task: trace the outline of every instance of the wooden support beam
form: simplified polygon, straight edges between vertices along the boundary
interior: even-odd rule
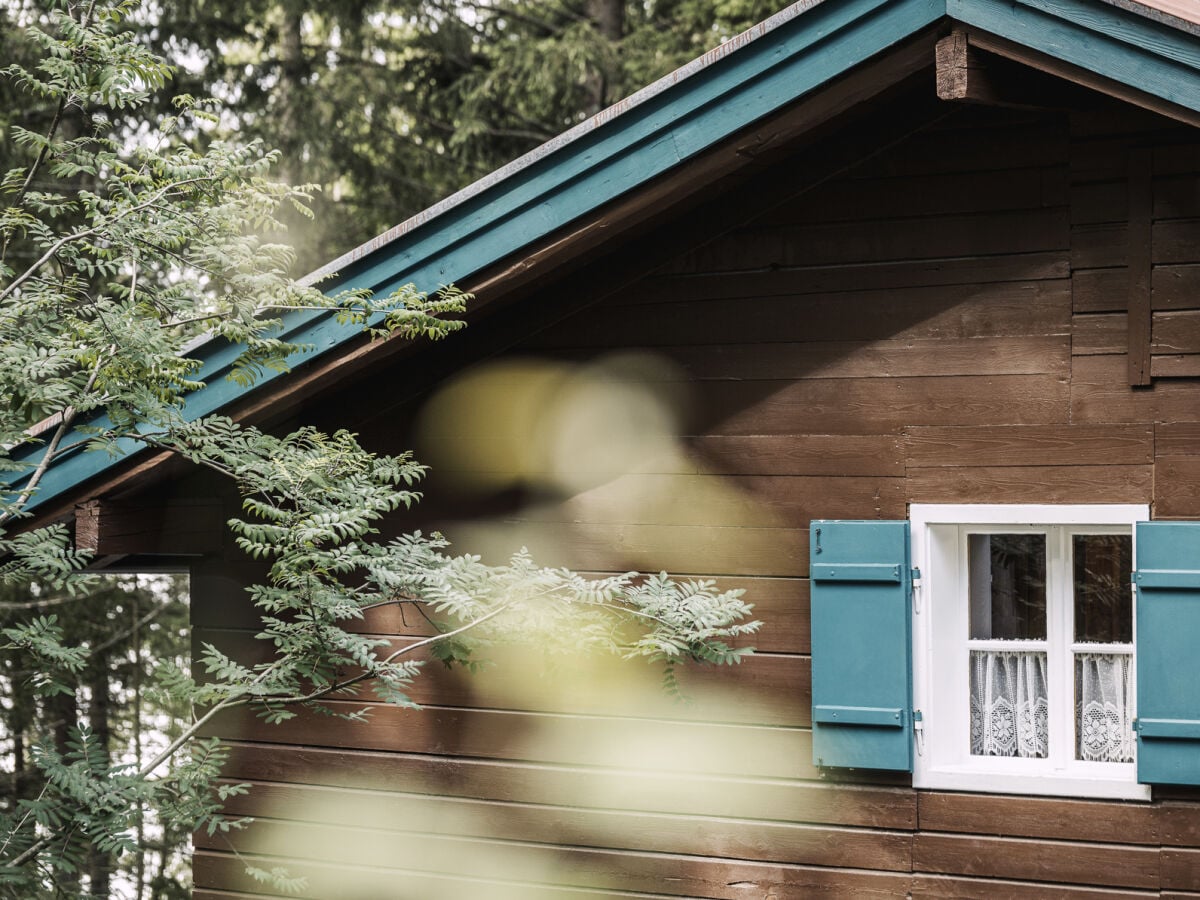
[[[985,63],[978,52],[971,47],[966,31],[956,30],[939,40],[935,48],[936,83],[937,95],[941,100],[986,103],[996,103],[996,95]]]
[[[101,500],[93,500],[75,507],[75,544],[77,549],[91,551],[96,558],[108,559],[133,555],[191,557],[220,550],[224,525],[224,511],[220,502],[204,500],[130,504]]]
[[[1129,152],[1128,167],[1128,254],[1129,284],[1127,330],[1129,383],[1133,386],[1143,386],[1151,384],[1152,296],[1152,261],[1153,199],[1152,154],[1149,148],[1134,148]]]

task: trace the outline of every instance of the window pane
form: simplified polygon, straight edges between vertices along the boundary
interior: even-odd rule
[[[1076,759],[1111,762],[1132,762],[1134,737],[1132,726],[1133,697],[1130,674],[1131,656],[1127,654],[1102,654],[1082,653],[1075,656],[1075,705]]]
[[[971,651],[970,656],[971,755],[1044,758],[1048,755],[1048,710],[1046,677],[1047,655],[1043,652]]]
[[[1132,537],[1128,535],[1074,535],[1073,540],[1073,565],[1075,640],[1081,642],[1132,643],[1132,598],[1130,586],[1132,563]]]
[[[1044,534],[970,534],[968,551],[970,623],[970,638],[975,639],[1046,639],[1046,540]]]

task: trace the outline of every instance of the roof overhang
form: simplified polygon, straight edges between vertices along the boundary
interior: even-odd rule
[[[353,287],[385,294],[409,282],[427,291],[449,283],[476,288],[484,273],[516,273],[527,266],[504,267],[505,262],[554,242],[555,236],[724,146],[749,127],[840,83],[849,73],[911,45],[913,37],[964,25],[977,46],[1194,125],[1200,123],[1200,25],[1171,8],[1175,0],[803,0],[545,145],[313,273],[331,292]],[[266,373],[248,389],[225,378],[241,348],[209,341],[194,348],[206,386],[188,395],[184,414],[190,419],[234,408],[260,411],[295,374]],[[47,517],[63,513],[89,483],[93,494],[146,470],[147,462],[78,451],[65,455],[49,469],[31,506]],[[330,314],[289,314],[282,337],[312,347],[290,361],[309,373],[335,373],[347,353],[366,354],[360,330],[338,324]],[[870,93],[860,89],[843,98],[850,104]],[[130,454],[143,448],[132,439],[122,448]]]

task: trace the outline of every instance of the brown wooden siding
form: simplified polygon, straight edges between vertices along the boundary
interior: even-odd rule
[[[712,577],[745,590],[765,623],[757,656],[735,669],[686,671],[683,705],[660,694],[655,671],[586,663],[525,678],[542,663],[526,650],[478,676],[430,670],[413,690],[422,712],[383,707],[366,697],[330,704],[337,711],[371,710],[368,722],[308,716],[272,727],[250,718],[226,719],[219,728],[233,746],[227,777],[253,785],[231,808],[257,818],[243,834],[197,838],[196,897],[258,896],[230,845],[266,869],[282,861],[310,881],[302,896],[667,897],[791,897],[1086,898],[1200,896],[1200,806],[1189,792],[1159,793],[1151,804],[912,791],[907,776],[816,771],[810,753],[807,525],[812,518],[905,518],[909,502],[1151,502],[1156,518],[1200,518],[1200,514],[1200,142],[1180,128],[1149,115],[1004,113],[967,108],[794,201],[668,262],[652,276],[526,338],[513,350],[573,365],[611,350],[647,349],[671,362],[651,388],[691,391],[682,450],[566,496],[503,506],[486,518],[463,515],[464,500],[429,513],[467,548],[475,538],[531,547],[539,559],[599,573],[642,567]],[[1151,387],[1132,389],[1128,378],[1129,149],[1148,148],[1152,159]],[[197,637],[251,655],[251,621],[235,584],[209,574],[195,588]],[[460,420],[444,427],[483,462],[447,465],[447,481],[493,463],[503,438]],[[382,442],[408,439],[408,423],[392,408],[350,426]],[[377,610],[361,628],[400,641],[427,631],[394,610]]]

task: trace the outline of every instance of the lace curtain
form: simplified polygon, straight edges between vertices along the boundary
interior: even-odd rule
[[[1126,654],[1078,653],[1075,657],[1076,758],[1083,760],[1114,762],[1129,762],[1133,760],[1134,742],[1131,712],[1133,708],[1132,683],[1130,676],[1131,657]]]
[[[971,755],[1041,758],[1047,757],[1048,737],[1048,710],[1046,680],[1046,653],[1037,651],[972,651],[970,681]]]
[[[1048,710],[1046,680],[1046,654],[1038,651],[999,651],[971,651],[970,696],[970,735],[972,755],[1041,758],[1048,756]],[[1108,762],[1132,762],[1133,753],[1131,657],[1127,654],[1081,653],[1075,654],[1075,750],[1077,759]]]

